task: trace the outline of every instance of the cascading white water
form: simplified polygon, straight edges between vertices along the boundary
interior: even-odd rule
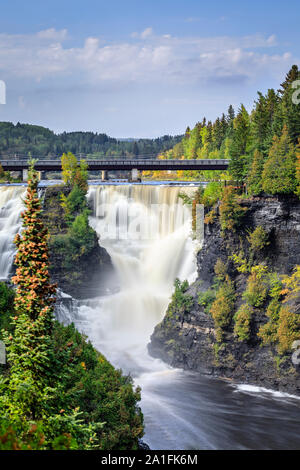
[[[93,207],[93,213],[90,219],[90,223],[100,236],[102,245],[109,253],[119,278],[120,290],[116,293],[85,303],[79,310],[80,317],[85,319],[86,332],[96,347],[104,353],[113,364],[133,373],[143,370],[153,370],[154,360],[149,358],[147,351],[147,344],[156,324],[162,320],[171,296],[175,278],[194,280],[196,271],[193,241],[189,237],[191,229],[191,219],[190,210],[184,205],[179,197],[180,187],[128,185],[124,186],[98,186],[90,188],[88,197]],[[153,227],[158,228],[154,233]]]
[[[21,225],[20,214],[23,208],[22,197],[25,193],[26,189],[22,186],[1,186],[0,189],[0,279],[7,279],[10,272],[15,251],[15,247],[13,243],[14,236],[19,230]]]

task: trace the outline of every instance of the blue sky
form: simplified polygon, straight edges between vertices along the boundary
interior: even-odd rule
[[[242,101],[250,110],[257,90],[265,91],[271,87],[277,87],[292,64],[299,63],[299,30],[298,25],[300,6],[298,1],[226,1],[203,2],[198,0],[151,0],[72,1],[2,0],[0,14],[0,79],[5,81],[7,89],[6,105],[0,105],[0,120],[27,122],[46,126],[56,131],[89,130],[104,132],[117,137],[154,137],[168,133],[172,134],[183,133],[187,125],[192,126],[204,116],[214,119],[232,104],[237,108]]]

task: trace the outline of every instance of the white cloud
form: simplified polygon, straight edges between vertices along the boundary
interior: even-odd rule
[[[144,39],[149,38],[147,37],[152,36],[153,32],[152,28],[150,27],[146,28],[141,34],[141,38]]]
[[[155,36],[150,26],[141,33],[133,33],[134,41],[106,44],[93,37],[86,38],[82,47],[65,47],[64,42],[68,34],[66,29],[58,31],[52,28],[29,35],[16,35],[0,34],[0,59],[2,78],[15,77],[32,79],[38,82],[50,80],[59,82],[64,78],[76,83],[98,85],[102,82],[127,83],[159,83],[163,81],[182,85],[217,79],[241,77],[245,80],[252,80],[267,73],[276,76],[281,76],[290,65],[293,56],[288,52],[282,55],[271,53],[265,51],[276,44],[276,35],[266,37],[260,34],[242,37],[173,37],[167,34],[160,36]]]

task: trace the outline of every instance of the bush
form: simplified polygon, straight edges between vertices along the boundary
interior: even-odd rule
[[[259,328],[258,336],[262,339],[263,344],[276,344],[278,340],[278,332],[279,314],[281,305],[278,299],[272,299],[267,308],[266,314],[269,318],[269,321]]]
[[[242,207],[237,203],[235,189],[231,186],[224,189],[223,196],[220,207],[220,219],[221,227],[222,231],[229,230],[235,231],[239,226],[244,215],[247,209]]]
[[[263,228],[264,227],[258,226],[252,233],[251,232],[247,238],[247,239],[250,245],[250,249],[254,252],[258,252],[262,250],[269,244],[268,239],[268,235]]]
[[[292,349],[293,342],[300,339],[300,315],[293,312],[286,306],[282,306],[279,313],[278,339],[278,350],[280,354],[284,354]]]
[[[248,279],[247,288],[243,295],[243,297],[251,306],[256,307],[261,307],[265,301],[267,296],[268,290],[264,280],[264,275],[266,275],[267,267],[262,265],[259,265],[252,268],[251,273]]]
[[[203,307],[204,307],[204,312],[208,314],[209,313],[213,302],[215,301],[216,297],[216,293],[215,291],[210,289],[204,292],[200,292],[198,295],[198,304]]]
[[[235,324],[234,329],[234,333],[238,338],[239,341],[247,341],[250,339],[251,331],[251,321],[253,312],[253,308],[247,304],[243,304],[236,313],[234,317]]]
[[[193,306],[194,300],[192,296],[185,293],[189,286],[188,281],[184,281],[182,282],[178,279],[176,279],[174,284],[175,286],[175,290],[172,296],[171,302],[168,307],[167,314],[166,313],[167,318],[172,318],[175,316],[176,319],[182,318],[185,313],[189,312],[192,306]]]
[[[216,275],[217,281],[222,282],[224,281],[227,274],[227,267],[223,261],[219,258],[218,258],[214,267],[214,271]]]
[[[106,360],[104,356],[96,351],[90,342],[86,342],[85,337],[78,332],[72,324],[66,327],[56,322],[53,334],[57,376],[60,389],[57,394],[55,405],[57,410],[79,408],[82,413],[83,423],[104,423],[96,433],[99,448],[103,450],[123,450],[138,449],[138,438],[143,435],[143,416],[137,404],[140,399],[140,389],[133,390],[132,379],[128,376],[123,376],[121,371],[117,370]]]
[[[231,322],[232,314],[234,308],[234,304],[236,296],[233,283],[227,275],[225,280],[219,289],[216,295],[216,298],[211,307],[210,312],[214,320],[216,331],[217,329],[218,339],[222,337],[221,331],[229,326]]]

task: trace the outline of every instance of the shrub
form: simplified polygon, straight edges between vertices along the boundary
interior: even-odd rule
[[[214,271],[216,275],[217,280],[221,282],[224,281],[227,273],[227,267],[223,261],[219,258],[218,258],[214,267]]]
[[[204,307],[204,312],[209,314],[211,307],[212,304],[216,298],[216,293],[215,291],[211,289],[204,292],[200,292],[198,295],[198,303],[199,305]]]
[[[233,282],[227,275],[226,278],[219,289],[216,295],[216,298],[211,307],[210,312],[213,317],[219,340],[222,336],[222,330],[227,328],[230,325],[236,296]]]
[[[254,252],[258,252],[265,248],[269,243],[268,240],[268,235],[263,228],[264,227],[258,226],[252,233],[251,232],[247,238],[247,239],[250,245],[250,249]]]
[[[174,281],[175,290],[172,296],[171,302],[168,307],[167,313],[167,317],[172,318],[175,314],[175,319],[181,317],[190,310],[193,305],[194,301],[192,296],[185,293],[189,286],[188,281],[181,282],[178,278]]]
[[[259,328],[258,336],[262,339],[263,344],[275,344],[278,340],[278,330],[279,314],[281,305],[278,299],[272,299],[267,308],[266,314],[269,318],[269,321]]]
[[[251,329],[251,320],[253,312],[253,308],[247,304],[243,304],[236,313],[234,317],[235,324],[234,329],[234,333],[238,338],[239,341],[247,341],[250,339]]]
[[[204,190],[203,194],[200,199],[200,202],[205,205],[204,206],[209,208],[214,206],[222,196],[223,189],[221,183],[217,182],[210,182],[206,187]]]
[[[251,270],[251,274],[248,279],[247,288],[243,295],[243,297],[251,306],[256,307],[261,307],[265,301],[267,296],[268,290],[265,282],[265,278],[267,274],[267,267],[263,265],[256,265]]]
[[[204,223],[208,225],[214,223],[217,217],[216,211],[213,209],[207,214],[206,215],[204,219]]]
[[[235,265],[238,272],[245,274],[249,272],[250,270],[250,264],[244,256],[244,254],[241,250],[239,253],[240,254],[234,254],[230,257],[233,261]]]
[[[278,339],[278,349],[279,353],[284,354],[292,349],[293,342],[300,339],[300,315],[293,312],[286,306],[282,306],[279,313]]]

